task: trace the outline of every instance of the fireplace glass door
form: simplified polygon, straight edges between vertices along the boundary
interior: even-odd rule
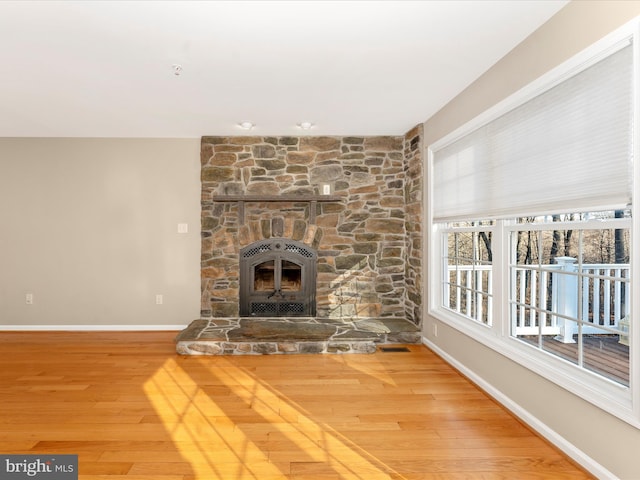
[[[281,261],[270,260],[260,263],[254,267],[253,276],[253,290],[256,292],[267,292],[273,295],[282,295],[282,292],[297,292],[301,290],[302,284],[302,266],[292,261],[279,259]]]
[[[281,266],[281,272],[280,287],[282,291],[294,291],[296,292],[301,290],[302,280],[302,266],[287,260],[283,260]]]
[[[315,253],[305,246],[301,247],[290,240],[262,241],[258,246],[254,245],[247,247],[241,251],[240,312],[240,316],[315,316]]]
[[[275,291],[276,286],[275,271],[275,260],[269,260],[261,263],[254,267],[254,291],[259,292]]]

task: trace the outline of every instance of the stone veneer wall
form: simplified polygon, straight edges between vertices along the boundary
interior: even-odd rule
[[[201,277],[202,302],[201,313],[203,317],[234,317],[238,315],[239,279],[238,255],[241,248],[255,241],[273,237],[284,237],[302,241],[318,251],[317,316],[340,319],[391,317],[406,318],[417,324],[421,322],[420,313],[422,173],[420,152],[422,131],[419,125],[403,136],[349,137],[257,137],[203,137],[201,142],[202,222]],[[238,218],[238,203],[212,198],[221,195],[307,195],[320,193],[320,184],[332,184],[333,195],[340,197],[340,202],[316,203],[316,224],[309,224],[310,203],[302,201],[271,202],[245,202],[244,225]]]
[[[405,174],[404,178],[405,186],[405,201],[406,263],[405,275],[406,297],[405,302],[406,318],[418,325],[422,325],[422,292],[423,244],[423,164],[422,160],[423,144],[423,127],[421,123],[406,134],[404,140]]]

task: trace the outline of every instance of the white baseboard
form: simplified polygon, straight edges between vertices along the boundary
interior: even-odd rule
[[[115,332],[120,331],[181,331],[189,325],[0,325],[0,331],[97,331],[111,331]]]
[[[422,343],[459,371],[528,426],[559,449],[574,461],[599,479],[614,480],[619,478],[567,440],[499,390],[442,350],[423,336]]]

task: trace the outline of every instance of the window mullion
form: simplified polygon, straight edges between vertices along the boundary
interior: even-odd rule
[[[506,254],[506,250],[508,243],[507,233],[505,227],[505,220],[497,220],[494,225],[493,231],[492,281],[493,318],[491,320],[491,326],[496,335],[505,336],[509,335],[509,309],[508,296],[505,291],[508,285],[508,267],[510,255]]]

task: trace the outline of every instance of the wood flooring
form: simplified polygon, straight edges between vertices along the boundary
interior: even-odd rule
[[[174,332],[6,332],[0,333],[0,454],[78,454],[80,480],[300,479],[317,480],[354,479],[439,479],[584,479],[591,478],[552,446],[543,441],[424,346],[410,346],[410,352],[379,352],[371,355],[185,356],[175,355]]]

